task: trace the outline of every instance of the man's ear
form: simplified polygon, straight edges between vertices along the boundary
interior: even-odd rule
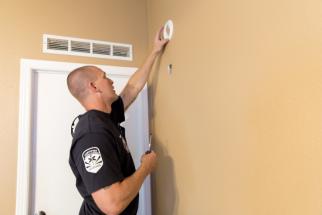
[[[92,92],[96,92],[97,90],[97,88],[93,82],[89,82],[89,90]]]
[[[94,82],[90,82],[89,84],[89,88],[91,92],[95,93],[96,92],[101,92],[96,86]]]

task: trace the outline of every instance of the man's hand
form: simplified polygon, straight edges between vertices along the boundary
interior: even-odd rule
[[[143,154],[141,158],[141,165],[145,170],[146,168],[146,170],[148,174],[152,172],[155,169],[157,161],[157,157],[155,152],[153,151],[150,152],[146,154]]]
[[[164,27],[162,27],[156,34],[154,39],[153,50],[154,53],[160,53],[165,46],[168,42],[170,40],[163,39],[163,31]]]
[[[141,165],[133,174],[121,181],[113,183],[113,184],[107,187],[99,189],[91,194],[95,202],[100,209],[102,211],[106,214],[116,215],[122,213],[126,207],[130,204],[138,193],[143,183],[145,178],[152,172],[156,165],[156,153],[152,151],[148,154],[144,154],[141,158]]]

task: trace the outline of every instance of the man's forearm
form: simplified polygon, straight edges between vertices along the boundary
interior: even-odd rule
[[[163,28],[161,28],[159,32],[155,36],[153,48],[151,52],[146,59],[142,67],[139,69],[132,75],[127,84],[123,90],[120,95],[122,98],[125,109],[127,109],[129,106],[135,99],[141,90],[142,90],[148,79],[153,66],[154,62],[157,57],[162,51],[165,45],[168,41],[168,40],[161,39],[161,34],[163,30]]]
[[[159,53],[153,50],[149,55],[145,61],[142,67],[135,72],[130,79],[128,83],[129,85],[134,87],[137,91],[138,92],[140,92],[144,86],[147,81],[153,65],[155,60]]]
[[[145,167],[141,165],[137,170],[137,171],[130,176],[126,178],[121,182],[114,185],[108,188],[109,196],[113,196],[113,204],[115,204],[115,207],[117,212],[121,212],[126,208],[139,192],[140,188],[149,172]]]
[[[124,207],[125,209],[129,204],[135,197],[138,193],[144,181],[148,174],[148,172],[144,167],[140,166],[134,174],[124,180],[120,183],[120,187],[122,194],[121,202],[122,200]]]

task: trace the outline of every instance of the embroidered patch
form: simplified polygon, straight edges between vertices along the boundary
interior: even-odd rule
[[[86,149],[82,154],[82,156],[86,170],[91,173],[97,173],[99,170],[103,165],[103,160],[100,153],[99,148],[95,147],[93,147]]]

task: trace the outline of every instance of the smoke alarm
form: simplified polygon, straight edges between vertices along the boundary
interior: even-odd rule
[[[171,40],[173,33],[174,26],[172,20],[168,20],[165,24],[164,26],[163,33],[163,38],[169,40]]]

